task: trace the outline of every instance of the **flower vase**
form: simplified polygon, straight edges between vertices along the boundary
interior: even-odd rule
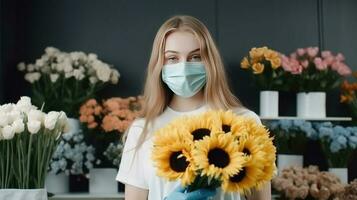
[[[339,178],[342,184],[347,184],[348,182],[348,168],[329,168],[329,170],[328,171],[333,174]]]
[[[263,117],[278,117],[279,113],[279,92],[277,91],[261,91],[260,94],[260,116]]]
[[[325,118],[326,116],[326,93],[324,92],[312,92],[304,93],[306,92],[302,92],[297,94],[297,116],[303,118],[315,118],[313,119],[320,118]]]
[[[55,175],[57,174],[48,173],[46,177],[46,187],[47,191],[51,193],[58,194],[68,193],[69,191],[69,178],[66,174],[62,173]]]
[[[90,169],[89,186],[89,193],[94,194],[114,194],[118,193],[118,187],[117,183],[115,179],[117,173],[117,169],[111,168],[92,168],[94,169]]]
[[[0,189],[0,199],[3,200],[47,200],[47,193],[46,189]]]
[[[278,172],[280,172],[284,169],[293,166],[303,167],[303,155],[294,155],[282,154],[278,154],[278,160],[277,162]]]

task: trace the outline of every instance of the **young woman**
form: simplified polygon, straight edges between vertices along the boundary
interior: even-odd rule
[[[156,175],[154,166],[150,158],[152,143],[152,135],[154,131],[164,126],[172,120],[183,115],[197,114],[212,109],[234,110],[236,114],[253,117],[261,124],[259,117],[253,112],[243,107],[237,98],[233,95],[228,86],[224,68],[219,52],[207,28],[197,19],[190,16],[174,16],[166,21],[160,28],[155,38],[147,72],[146,82],[144,92],[145,102],[144,117],[134,121],[128,131],[119,171],[115,179],[125,184],[125,200],[159,200],[164,199],[169,200],[204,199],[210,198],[224,200],[239,200],[241,196],[237,193],[224,194],[219,188],[215,191],[202,189],[189,193],[184,192],[179,182],[169,182]],[[262,200],[271,200],[270,183],[260,191],[255,191],[247,199]]]

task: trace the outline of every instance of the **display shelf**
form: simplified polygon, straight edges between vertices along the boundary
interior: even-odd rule
[[[49,200],[95,200],[124,200],[124,193],[108,194],[98,194],[80,193],[67,193],[65,194],[56,194],[52,197],[49,198]]]
[[[315,121],[352,121],[352,118],[350,117],[334,117],[316,118],[305,118],[293,116],[280,116],[276,117],[260,117],[261,120],[298,120]]]

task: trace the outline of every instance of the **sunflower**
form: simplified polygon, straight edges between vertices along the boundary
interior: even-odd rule
[[[238,144],[234,136],[230,133],[225,134],[222,132],[218,134],[214,134],[209,137],[205,137],[201,140],[195,142],[195,147],[192,151],[193,160],[196,166],[196,170],[200,171],[202,176],[206,176],[211,177],[215,179],[221,179],[237,173],[242,167],[246,161],[246,158],[242,152],[237,151]]]
[[[245,122],[245,118],[241,116],[236,115],[232,110],[225,111],[219,110],[221,111],[210,111],[215,113],[212,113],[215,117],[216,122],[214,124],[214,130],[218,132],[223,131],[224,133],[228,133],[230,132],[236,137],[238,137],[247,133]]]
[[[272,138],[269,138],[269,140],[266,140],[262,147],[262,150],[265,154],[264,158],[266,159],[264,161],[263,172],[258,179],[257,189],[258,188],[259,188],[269,181],[276,175],[277,171],[275,163],[276,159],[276,148],[273,144]]]
[[[181,126],[183,126],[184,131],[185,131],[191,135],[193,141],[197,141],[202,139],[206,136],[210,136],[213,130],[214,125],[215,127],[216,120],[214,120],[214,114],[211,112],[205,112],[204,114],[187,117],[183,125],[181,121]]]
[[[153,143],[153,148],[151,157],[157,170],[157,174],[162,177],[166,178],[171,181],[177,179],[181,179],[182,185],[189,185],[195,179],[195,175],[194,166],[192,162],[191,149],[192,145],[192,141],[185,132],[171,125],[169,125],[155,132]]]
[[[222,187],[223,191],[228,192],[238,192],[244,194],[249,194],[254,187],[256,186],[258,177],[262,172],[260,168],[260,164],[256,162],[250,157],[239,172],[229,176],[229,177],[224,179],[222,183]]]

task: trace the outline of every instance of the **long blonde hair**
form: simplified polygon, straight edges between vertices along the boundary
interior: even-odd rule
[[[160,115],[169,104],[173,94],[171,90],[164,84],[161,78],[161,71],[164,64],[164,52],[166,37],[171,33],[175,31],[188,31],[194,34],[199,41],[200,45],[200,51],[202,60],[205,65],[207,75],[206,84],[204,88],[204,97],[206,102],[214,109],[221,109],[225,110],[237,107],[243,107],[241,103],[233,94],[229,88],[222,60],[217,48],[208,30],[204,24],[194,17],[190,16],[178,15],[180,16],[174,16],[167,20],[159,29],[154,40],[151,55],[146,74],[146,81],[144,89],[144,102],[143,118],[145,119],[145,123],[142,134],[140,136],[136,148],[139,148],[144,142],[148,133],[148,126],[153,122],[156,117]]]

